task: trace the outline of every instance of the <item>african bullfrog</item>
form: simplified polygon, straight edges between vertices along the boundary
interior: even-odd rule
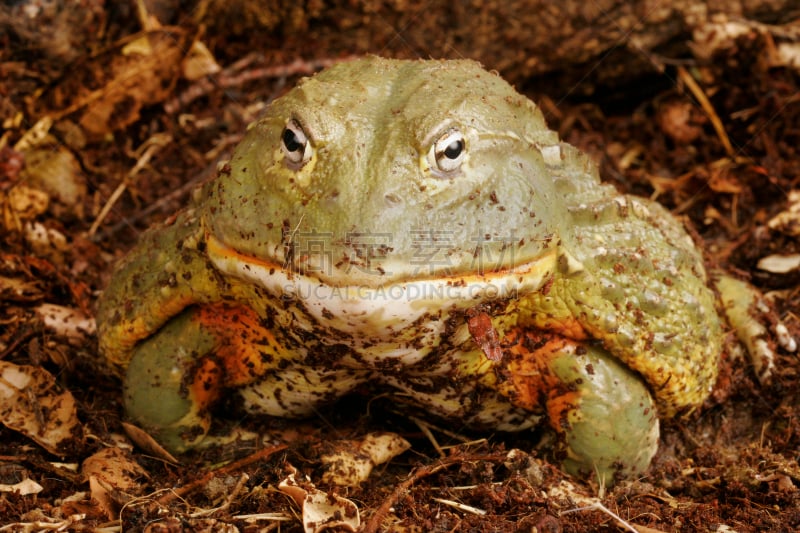
[[[658,446],[659,419],[692,410],[704,401],[714,385],[726,330],[734,328],[755,358],[759,374],[769,374],[774,354],[765,327],[751,316],[761,297],[743,282],[707,273],[702,256],[678,220],[656,202],[622,194],[599,181],[596,164],[547,128],[541,111],[502,79],[471,61],[404,61],[371,57],[337,65],[303,81],[268,107],[215,176],[202,187],[191,206],[147,232],[116,270],[98,305],[101,356],[123,380],[126,415],[176,453],[212,442],[210,407],[234,394],[248,412],[299,418],[357,388],[391,391],[433,414],[470,427],[519,432],[546,422],[559,437],[558,456],[570,473],[596,474],[604,481],[645,471]]]

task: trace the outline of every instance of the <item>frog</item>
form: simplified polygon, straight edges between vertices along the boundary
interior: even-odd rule
[[[97,316],[100,359],[107,370],[121,378],[126,416],[174,454],[225,442],[229,435],[215,433],[214,407],[233,398],[248,414],[290,418],[308,417],[356,389],[390,393],[398,402],[464,428],[506,432],[546,430],[554,435],[552,453],[567,472],[606,483],[645,472],[658,448],[660,420],[691,413],[710,396],[729,332],[734,332],[750,353],[759,377],[766,379],[774,367],[775,343],[766,326],[768,310],[759,291],[732,276],[710,269],[682,222],[654,200],[623,194],[600,180],[597,164],[548,128],[541,110],[497,74],[470,60],[400,60],[372,56],[337,64],[306,79],[268,105],[215,175],[197,190],[189,206],[146,232],[115,270],[99,301]]]

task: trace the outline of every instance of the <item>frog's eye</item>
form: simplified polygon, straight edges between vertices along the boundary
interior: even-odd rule
[[[436,140],[431,147],[427,157],[431,168],[441,174],[451,174],[458,170],[462,164],[466,156],[466,144],[464,136],[462,132],[456,129],[452,129],[447,131]]]
[[[281,146],[286,159],[292,168],[298,169],[310,160],[312,155],[312,147],[302,127],[296,120],[292,119],[286,125],[281,136]]]

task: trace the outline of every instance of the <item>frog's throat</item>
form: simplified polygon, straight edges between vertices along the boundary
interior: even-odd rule
[[[382,323],[398,327],[409,325],[423,316],[435,316],[441,311],[440,317],[455,310],[465,310],[486,301],[515,299],[540,289],[551,279],[557,267],[557,251],[554,247],[532,260],[510,268],[485,273],[409,279],[374,287],[363,285],[334,285],[313,276],[292,271],[274,262],[243,254],[228,246],[212,235],[206,235],[207,255],[218,270],[264,288],[273,297],[287,302],[294,301],[301,305],[321,324],[343,319],[372,321],[379,317]]]

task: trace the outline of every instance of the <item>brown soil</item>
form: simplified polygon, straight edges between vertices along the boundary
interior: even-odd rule
[[[236,447],[187,455],[176,465],[134,449],[131,457],[143,467],[133,486],[111,491],[105,503],[91,498],[86,472],[70,470],[61,463],[79,464],[123,435],[119,382],[96,372],[97,344],[91,335],[69,340],[44,324],[37,310],[42,303],[61,305],[92,317],[97,296],[107,281],[114,261],[130,249],[143,229],[185,205],[194,186],[206,178],[268,102],[286,91],[300,77],[351,54],[369,52],[400,57],[436,56],[447,33],[428,26],[448,13],[439,3],[330,2],[299,3],[304,7],[251,10],[248,1],[186,3],[143,1],[162,22],[160,29],[150,19],[146,41],[141,17],[131,4],[87,0],[80,2],[17,2],[0,8],[0,210],[0,361],[45,368],[76,398],[81,431],[55,456],[21,433],[0,425],[0,485],[31,478],[44,488],[34,496],[0,491],[0,529],[68,522],[69,531],[121,526],[124,531],[220,529],[302,531],[299,521],[248,523],[242,515],[279,512],[297,518],[297,505],[275,489],[293,467],[321,488],[357,503],[366,531],[631,531],[793,531],[800,528],[800,393],[798,356],[779,349],[778,367],[769,383],[760,385],[748,365],[724,358],[720,381],[707,405],[681,419],[664,422],[660,451],[646,475],[605,490],[561,473],[548,454],[547,436],[458,433],[459,427],[430,428],[445,454],[440,455],[413,420],[389,403],[356,395],[304,422],[244,420],[245,427],[286,434],[289,447],[270,453]],[[781,44],[798,45],[797,16],[787,11],[768,26],[754,22],[707,57],[686,45],[692,36],[677,32],[668,56],[650,57],[647,69],[628,71],[618,79],[590,75],[608,56],[564,60],[563,69],[533,70],[511,45],[508,57],[475,54],[541,105],[552,128],[597,159],[604,179],[626,192],[653,197],[683,218],[704,249],[709,263],[722,266],[768,293],[777,314],[796,338],[800,338],[800,267],[777,273],[757,266],[764,256],[800,254],[798,214],[791,215],[789,193],[800,188],[800,52],[795,52],[795,66],[780,59]],[[394,431],[410,441],[413,448],[379,469],[357,490],[322,485],[319,458],[331,439],[357,438],[370,431]],[[42,151],[73,156],[44,172],[31,172],[40,154],[17,144],[47,117],[54,121]],[[186,63],[194,42],[204,43],[223,70],[189,81],[185,73],[202,63]],[[494,29],[459,12],[459,39],[471,33],[477,43],[492,43]],[[48,205],[16,210],[12,192],[22,186],[38,192]],[[527,27],[508,23],[503,38],[524,41]],[[51,232],[49,240],[34,238],[25,228],[36,222]],[[481,515],[441,502],[452,500],[485,512]],[[782,212],[795,222],[779,226],[769,221]],[[443,55],[458,57],[467,47],[453,44]],[[57,175],[56,185],[38,182],[40,175]]]

